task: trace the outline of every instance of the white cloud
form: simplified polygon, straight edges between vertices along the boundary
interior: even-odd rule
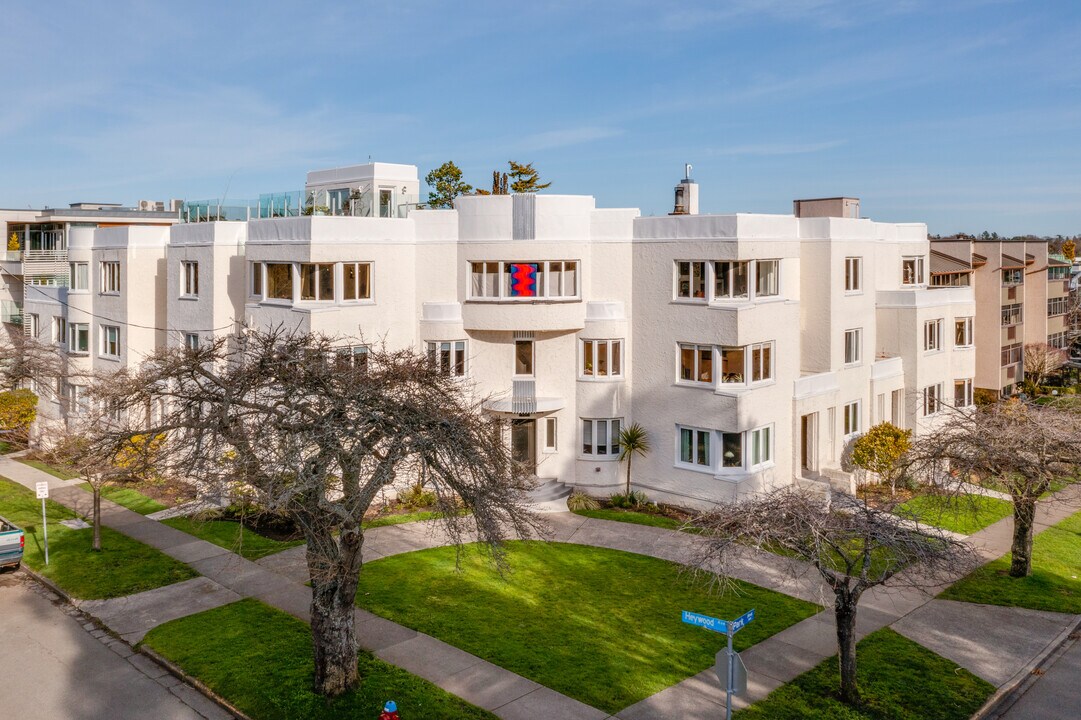
[[[587,143],[619,135],[622,131],[616,128],[592,126],[577,127],[546,131],[526,136],[509,144],[519,149],[527,151],[535,151],[551,149]]]

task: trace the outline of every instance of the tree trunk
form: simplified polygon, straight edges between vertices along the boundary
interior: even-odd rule
[[[626,494],[629,500],[631,490],[631,468],[632,454],[628,452],[627,457],[626,487]]]
[[[101,487],[96,484],[92,484],[93,509],[92,514],[93,525],[92,548],[93,551],[101,551]]]
[[[337,542],[328,528],[312,530],[306,533],[308,542],[307,561],[312,584],[311,627],[315,665],[314,692],[331,697],[338,696],[356,686],[359,680],[357,647],[354,616],[356,595],[362,561],[361,550],[363,539],[359,529],[342,530]]]
[[[858,598],[845,589],[836,591],[835,612],[835,619],[839,653],[840,689],[840,700],[855,707],[859,702],[859,693],[857,684],[856,641],[856,617]]]
[[[1009,573],[1010,577],[1027,577],[1031,571],[1031,565],[1036,503],[1034,498],[1014,498],[1014,524],[1011,567]]]

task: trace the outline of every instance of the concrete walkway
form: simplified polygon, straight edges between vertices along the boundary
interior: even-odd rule
[[[1081,633],[1076,633],[1053,661],[1017,701],[998,716],[1002,720],[1077,720],[1081,707]]]
[[[103,523],[187,563],[206,577],[188,587],[130,598],[127,612],[118,612],[125,634],[141,637],[161,617],[171,619],[205,609],[189,597],[213,597],[212,603],[233,595],[257,598],[308,622],[311,597],[302,546],[254,562],[103,500]],[[359,609],[356,613],[359,644],[379,656],[503,718],[514,720],[539,718],[602,719],[606,714],[431,637]],[[739,708],[753,702],[836,653],[832,613],[824,612],[803,620],[742,653],[750,679],[748,693],[737,700]],[[547,515],[552,540],[621,550],[686,563],[700,541],[697,536],[658,528],[586,518],[565,512]],[[918,613],[945,584],[920,590],[900,583],[868,591],[861,602],[857,628],[858,637],[903,620],[898,629],[932,643],[937,641],[928,627],[941,620],[940,605]],[[624,720],[717,718],[725,699],[712,668],[622,710],[617,717]],[[732,575],[754,584],[809,601],[832,606],[832,595],[809,565],[748,549],[738,560]],[[365,561],[449,544],[437,521],[374,528],[365,533]],[[9,458],[0,457],[0,473],[30,488],[39,480],[49,480],[54,500],[85,513],[89,508],[89,494],[73,486],[79,481],[62,481]],[[1009,552],[1013,519],[1008,518],[969,537],[984,562]],[[1073,502],[1041,502],[1037,515],[1038,531],[1061,520],[1081,508],[1081,487],[1063,491]],[[973,649],[970,658],[958,659],[996,678]],[[185,607],[165,611],[169,596]],[[1032,619],[1038,633],[1042,620]]]

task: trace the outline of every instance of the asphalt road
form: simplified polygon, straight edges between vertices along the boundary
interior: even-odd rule
[[[158,673],[156,666],[150,665],[144,673],[137,666],[148,659],[138,654],[127,660],[83,627],[83,621],[49,598],[50,594],[23,574],[6,571],[0,575],[0,716],[21,720],[119,720],[203,720],[204,716],[187,705],[166,686],[177,686],[176,678]],[[182,695],[193,690],[180,684],[175,690]],[[151,679],[150,675],[159,675],[160,680]]]
[[[1001,720],[1077,720],[1081,713],[1081,639],[1072,639],[1072,645],[1049,667],[1045,668],[1045,673],[1001,716]]]

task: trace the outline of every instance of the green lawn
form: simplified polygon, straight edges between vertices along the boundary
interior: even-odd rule
[[[102,497],[140,514],[146,515],[166,509],[166,506],[132,488],[119,486],[106,486],[102,491]],[[79,487],[88,492],[92,492],[91,484],[83,482]]]
[[[410,720],[487,720],[495,717],[422,679],[383,662],[362,651],[358,666],[363,679],[360,688],[330,702],[311,692],[313,661],[310,631],[305,623],[253,599],[245,600],[162,624],[148,633],[142,643],[174,662],[255,720],[335,720],[347,718],[377,718],[385,701],[394,699],[403,718]]]
[[[927,649],[886,628],[869,635],[857,646],[857,674],[862,703],[858,710],[834,699],[840,683],[836,657],[832,657],[773,692],[765,699],[734,715],[741,720],[936,720],[966,720],[982,705],[995,689],[992,685]]]
[[[161,520],[164,524],[237,553],[250,560],[255,560],[284,550],[302,544],[303,540],[280,541],[262,536],[250,529],[246,528],[237,521],[211,518],[206,519],[186,517],[180,517]]]
[[[84,599],[99,599],[123,596],[167,585],[197,576],[191,568],[146,545],[108,528],[102,527],[102,552],[91,551],[92,529],[73,530],[59,524],[60,520],[70,519],[75,516],[73,512],[55,502],[47,501],[48,531],[50,563],[46,566],[44,560],[44,541],[41,525],[41,504],[33,492],[7,479],[0,478],[0,514],[24,529],[25,535],[24,563],[51,580],[71,595]]]
[[[55,467],[44,462],[37,460],[25,458],[16,458],[21,462],[29,466],[42,471],[62,480],[78,479],[80,475],[64,468]]]
[[[1076,614],[1081,613],[1081,511],[1036,535],[1033,550],[1032,573],[1026,578],[1013,578],[1008,575],[1011,559],[1011,553],[981,567],[943,592],[941,598],[986,604],[1023,607],[1033,609]]]
[[[913,498],[897,507],[897,514],[916,519],[923,523],[961,534],[970,535],[1012,514],[1012,504],[1006,500],[980,495],[970,495],[955,497],[939,495],[922,495]]]
[[[585,509],[572,511],[576,514],[587,517],[657,527],[674,530],[679,529],[681,523],[674,518],[631,510],[611,508],[602,508],[598,509]]]
[[[434,519],[441,517],[439,513],[432,511],[416,511],[407,513],[391,514],[377,517],[363,522],[364,528],[372,528],[395,525]]]
[[[476,546],[467,546],[461,557],[461,573],[456,573],[456,548],[438,548],[385,558],[365,564],[357,597],[359,606],[438,638],[610,714],[713,665],[715,652],[725,644],[722,635],[681,623],[680,610],[691,610],[722,618],[734,618],[755,607],[758,619],[736,636],[736,647],[743,649],[818,611],[817,606],[745,583],[721,597],[691,583],[676,564],[646,556],[598,548],[557,543],[508,542],[510,572],[502,578]]]

